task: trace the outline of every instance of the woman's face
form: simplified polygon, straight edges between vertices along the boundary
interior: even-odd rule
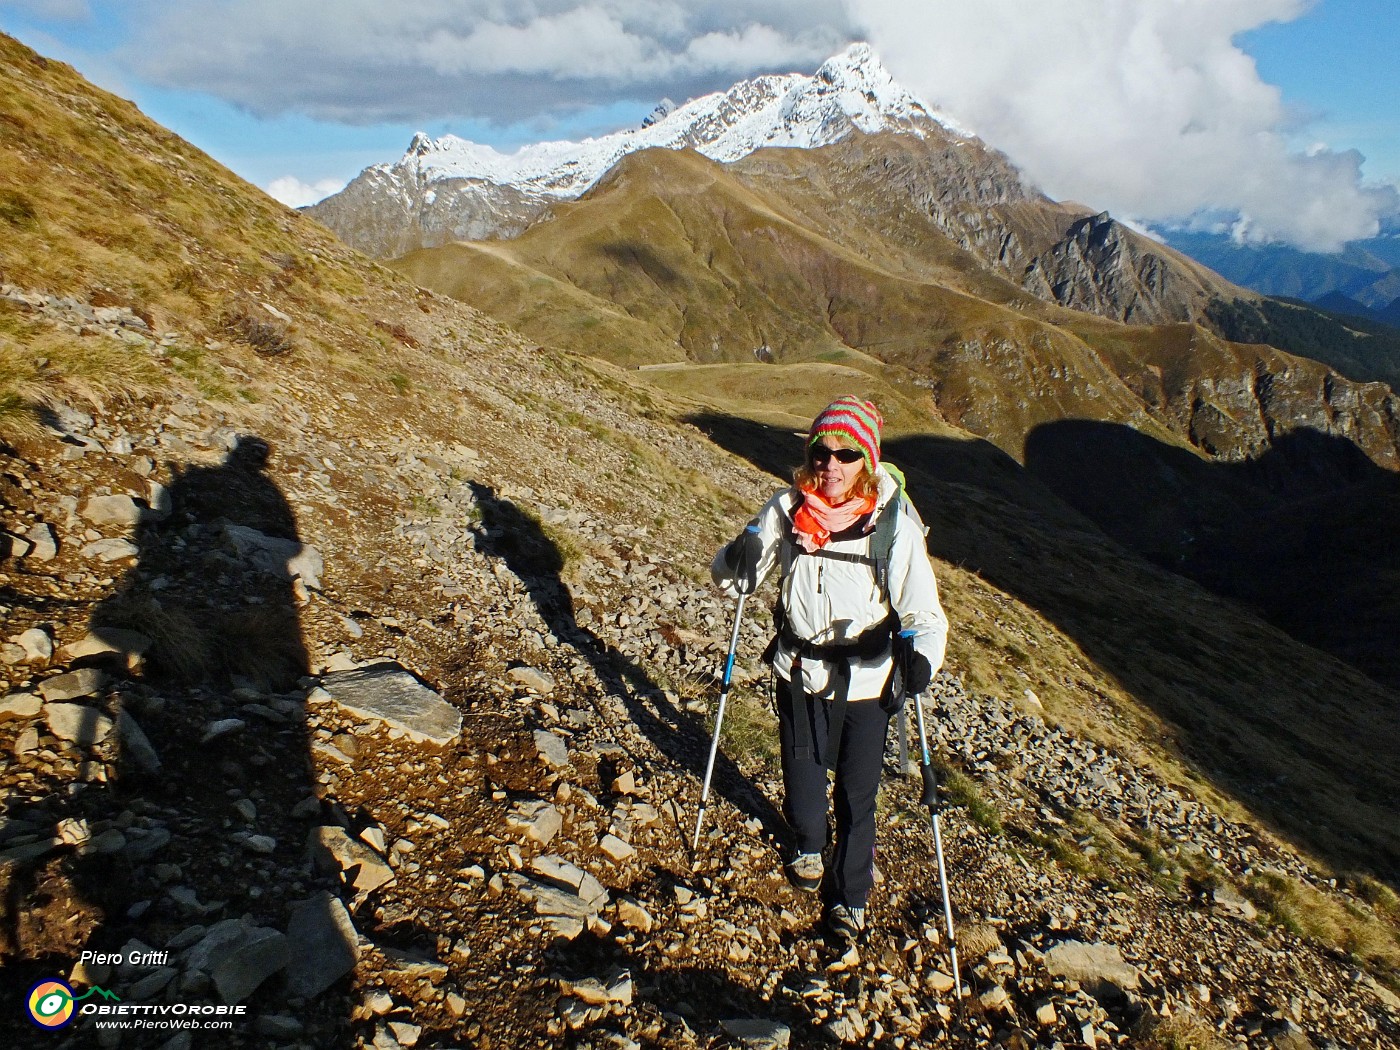
[[[831,435],[825,435],[809,449],[813,467],[818,483],[818,490],[823,499],[833,505],[841,503],[848,499],[854,486],[864,469],[864,460],[858,451]],[[853,454],[855,458],[848,462],[843,462],[841,456],[849,459]]]

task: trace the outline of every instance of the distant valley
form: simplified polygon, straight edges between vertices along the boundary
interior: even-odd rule
[[[1311,253],[1283,245],[1256,246],[1236,244],[1227,233],[1164,232],[1166,242],[1236,283],[1266,295],[1303,300],[1334,313],[1355,315],[1400,327],[1400,231],[1391,229],[1372,239],[1353,242],[1338,254]]]

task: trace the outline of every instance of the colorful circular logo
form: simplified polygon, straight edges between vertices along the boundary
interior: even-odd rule
[[[71,987],[63,981],[56,979],[49,979],[36,984],[29,994],[27,1002],[30,1017],[38,1026],[54,1029],[63,1027],[72,1021],[74,1010],[74,997]]]

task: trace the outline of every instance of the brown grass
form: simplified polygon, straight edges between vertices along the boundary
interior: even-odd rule
[[[1365,881],[1379,902],[1379,907],[1364,901],[1345,902],[1293,877],[1274,872],[1265,872],[1254,877],[1244,889],[1270,919],[1294,933],[1315,939],[1349,955],[1360,965],[1394,979],[1400,976],[1400,932],[1396,927],[1395,893],[1373,879]]]
[[[81,337],[27,317],[16,305],[0,301],[0,433],[16,435],[37,430],[39,411],[64,399],[99,407],[123,398],[139,396],[168,382],[152,355],[105,336]]]
[[[256,687],[273,691],[288,688],[307,672],[307,658],[296,611],[286,602],[229,610],[184,604],[174,597],[160,600],[136,592],[116,596],[101,609],[95,622],[140,632],[153,640],[148,663],[152,674],[184,683],[196,683],[214,678],[226,681],[235,677],[252,682]]]
[[[1181,1013],[1165,1018],[1158,1018],[1150,1015],[1139,1024],[1135,1032],[1133,1045],[1141,1050],[1231,1050],[1231,1044],[1224,1041],[1213,1027],[1195,1014]]]
[[[294,347],[289,324],[285,321],[274,316],[265,309],[249,303],[238,303],[224,316],[224,327],[236,338],[247,344],[259,355],[265,357],[276,357],[290,352]]]

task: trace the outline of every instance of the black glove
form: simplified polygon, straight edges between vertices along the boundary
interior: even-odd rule
[[[736,588],[743,594],[753,593],[757,585],[757,569],[762,551],[761,540],[757,526],[750,525],[724,549],[724,563],[734,580]]]
[[[908,696],[918,696],[927,690],[931,682],[933,671],[930,662],[926,656],[916,650],[911,650],[907,665],[905,687]]]

